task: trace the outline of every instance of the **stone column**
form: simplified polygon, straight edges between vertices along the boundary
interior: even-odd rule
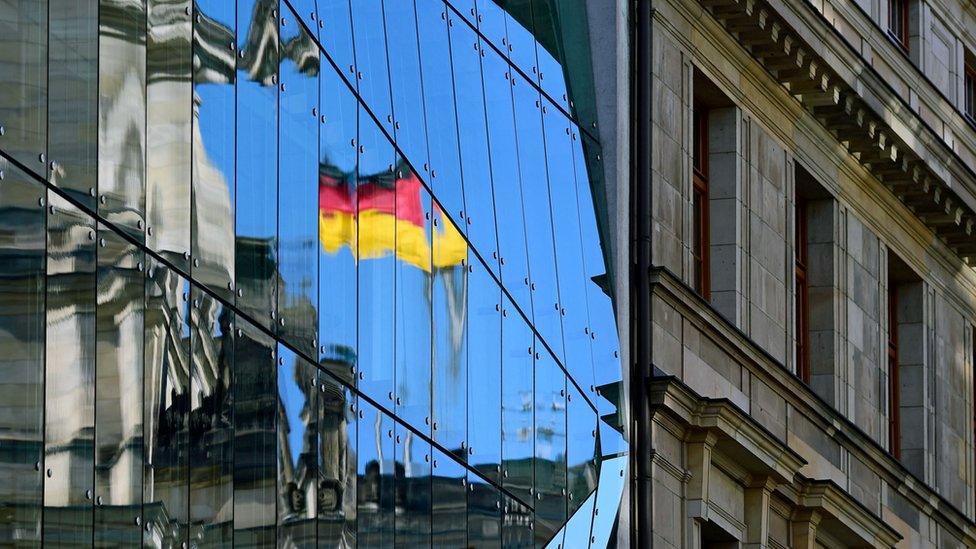
[[[745,489],[744,500],[746,532],[742,547],[746,549],[766,549],[769,535],[769,506],[770,496],[777,484],[775,480],[767,476],[754,478]]]

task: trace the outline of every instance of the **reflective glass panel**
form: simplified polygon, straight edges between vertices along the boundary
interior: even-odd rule
[[[279,415],[277,392],[275,342],[263,332],[237,316],[236,325],[233,372],[234,386],[233,391],[234,427],[233,503],[234,547],[273,547],[276,540],[277,419]]]
[[[269,0],[237,0],[237,41],[239,49],[237,67],[237,171],[235,252],[237,301],[238,308],[266,327],[271,326],[277,273],[278,121],[278,94],[277,89],[278,47],[276,18],[272,11],[277,12],[277,2]]]
[[[452,457],[434,448],[432,453],[431,470],[431,545],[438,548],[459,547],[471,547],[467,542],[466,470]]]
[[[383,14],[383,0],[356,0],[351,2],[356,64],[356,74],[360,96],[389,134],[393,134],[393,116],[391,98],[389,73]],[[409,24],[408,21],[399,24]]]
[[[505,489],[524,501],[532,501],[530,491],[533,487],[534,428],[535,398],[533,387],[533,335],[524,320],[506,299],[503,306],[502,355],[502,484]]]
[[[97,253],[97,343],[95,397],[95,545],[137,545],[141,542],[140,518],[142,513],[144,460],[143,430],[144,420],[144,356],[146,263],[143,251],[107,228],[100,226]]]
[[[568,515],[572,516],[596,487],[597,475],[596,465],[597,451],[596,440],[597,416],[590,403],[583,399],[582,395],[571,383],[567,383],[567,450],[566,454],[567,468]]]
[[[164,264],[154,259],[149,259],[145,295],[144,444],[145,461],[143,502],[144,543],[154,546],[180,545],[188,539],[189,442],[190,308],[190,283]]]
[[[394,543],[395,488],[394,474],[396,459],[394,444],[394,424],[390,418],[360,398],[359,402],[357,468],[357,494],[358,498],[357,517],[357,542],[360,547],[391,547]]]
[[[566,3],[537,3],[533,5],[533,31],[536,41],[534,45],[537,60],[538,74],[538,81],[543,91],[563,109],[568,111],[569,105],[566,76],[563,69],[565,55],[562,50],[564,46],[563,41],[561,14],[570,13],[574,10],[585,9],[583,2],[576,2]],[[572,8],[567,4],[573,4]]]
[[[472,261],[467,278],[467,312],[468,334],[467,373],[468,380],[467,397],[467,463],[493,482],[499,483],[501,478],[502,438],[502,325],[501,290],[480,261]],[[515,311],[504,311],[504,315],[515,314]]]
[[[48,214],[47,311],[45,390],[44,467],[51,473],[44,482],[44,538],[46,543],[68,546],[82,546],[92,539],[94,473],[96,364],[95,309],[96,230],[94,220],[51,192],[51,204],[55,209]],[[102,246],[100,256],[110,256],[111,252]]]
[[[225,0],[197,0],[196,5],[193,54],[197,62],[193,69],[193,107],[192,176],[192,235],[193,279],[225,299],[230,299],[233,294],[234,270],[235,139],[236,135],[235,89],[237,52],[236,22],[236,4]]]
[[[531,508],[521,501],[510,496],[502,494],[503,501],[502,528],[502,547],[509,548],[534,547],[533,524],[533,512]]]
[[[174,101],[173,111],[165,115],[166,123],[156,127],[172,124],[170,131],[181,135],[172,139],[184,148],[172,163],[185,185],[189,174],[187,153],[189,142],[189,64],[186,53],[189,46],[189,28],[184,29],[182,42],[170,44],[184,47],[182,54],[167,54],[165,60],[147,56],[147,16],[146,3],[137,1],[100,0],[99,9],[98,110],[98,172],[99,214],[142,240],[146,201],[146,155],[147,97],[152,100],[152,93],[146,88],[147,60],[153,64],[152,74],[158,75],[162,68],[154,65],[154,60],[175,63],[168,81],[181,89],[180,93],[171,88],[164,102]],[[155,28],[158,12],[162,0],[152,0],[149,7],[154,19],[149,23]],[[174,33],[172,40],[177,41],[178,33]],[[156,159],[166,158],[156,153]]]
[[[277,372],[278,444],[277,486],[278,494],[278,547],[316,547],[316,515],[318,467],[317,461],[318,431],[317,397],[319,392],[316,386],[317,372],[315,366],[296,355],[286,347],[279,343]]]
[[[503,7],[504,1],[496,0],[476,0],[478,27],[480,32],[494,47],[499,49],[503,55],[507,56],[506,17]]]
[[[192,292],[191,325],[191,355],[189,441],[191,487],[190,498],[190,539],[200,546],[230,547],[233,542],[233,469],[234,422],[232,373],[234,368],[234,312],[195,285]]]
[[[427,162],[427,134],[425,126],[423,102],[423,89],[421,85],[421,70],[415,9],[413,1],[395,0],[384,0],[384,7],[387,45],[390,51],[397,53],[389,57],[389,70],[393,104],[395,141],[402,154],[419,170],[423,164]],[[441,136],[433,141],[438,142]]]
[[[318,422],[319,430],[319,480],[317,489],[318,541],[321,547],[354,547],[356,543],[357,491],[357,422],[356,397],[350,390],[337,383],[333,377],[319,370]]]
[[[318,25],[320,42],[339,70],[355,86],[357,81],[356,76],[352,31],[351,10],[349,0],[317,0],[319,15]],[[329,64],[324,62],[323,66]]]
[[[468,260],[467,246],[460,232],[445,215],[440,205],[435,202],[432,210],[433,226],[432,248],[434,261],[431,276],[432,298],[433,358],[431,382],[433,410],[433,439],[464,459],[467,434],[467,348],[469,313],[466,301],[468,293]]]
[[[281,337],[303,352],[313,355],[316,350],[318,270],[318,210],[317,206],[319,129],[319,54],[317,46],[289,9],[282,3],[284,15],[281,22],[279,124],[278,243],[278,330]]]
[[[46,1],[16,2],[7,1],[0,5],[0,51],[4,51],[4,61],[0,68],[0,126],[3,130],[0,134],[0,148],[41,176],[46,175],[47,121],[48,55],[48,6]]]
[[[64,189],[87,207],[94,209],[96,202],[95,190],[96,184],[98,124],[97,118],[98,0],[49,0],[48,125],[49,181]],[[0,147],[7,148],[1,137]]]
[[[535,357],[535,447],[534,479],[535,537],[536,545],[544,545],[555,535],[565,521],[566,505],[566,454],[567,450],[566,403],[566,383],[564,374],[550,354],[537,346]]]
[[[506,30],[508,55],[512,63],[522,71],[533,82],[538,82],[538,70],[536,62],[536,40],[533,34],[533,11],[535,11],[537,2],[521,2],[513,0],[504,0],[503,4],[506,12]]]
[[[394,512],[395,520],[395,546],[404,548],[431,547],[431,480],[432,460],[430,443],[421,438],[398,422],[394,430],[396,458],[394,465],[395,479]]]
[[[502,541],[502,499],[499,491],[494,485],[487,483],[481,478],[469,471],[467,478],[467,539],[468,547],[477,548],[500,548]]]
[[[321,79],[321,104],[318,176],[319,314],[320,363],[341,379],[351,383],[353,376],[352,369],[357,366],[356,351],[357,324],[357,264],[355,255],[357,234],[356,205],[357,118],[358,104],[355,97],[331,66],[324,64]]]

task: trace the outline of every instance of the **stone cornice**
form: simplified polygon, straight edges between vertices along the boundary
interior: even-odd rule
[[[976,258],[976,175],[880,78],[856,52],[850,50],[816,13],[793,11],[780,0],[699,0],[700,4],[780,83],[863,165],[913,211],[934,233],[963,258]]]
[[[824,516],[835,519],[847,530],[847,534],[856,536],[864,543],[877,547],[894,547],[903,537],[833,482],[828,480],[800,479],[799,504],[805,508],[817,510],[821,515],[821,529],[826,526]],[[838,532],[833,535],[840,537]]]

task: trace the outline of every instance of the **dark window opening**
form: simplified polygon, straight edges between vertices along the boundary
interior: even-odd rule
[[[889,416],[888,421],[890,453],[897,459],[901,458],[900,424],[900,387],[898,361],[898,341],[897,286],[890,283],[888,290],[888,308],[889,314],[887,352],[888,367],[889,371],[888,382]]]
[[[976,57],[971,52],[967,51],[965,56],[964,97],[964,106],[966,115],[972,123],[976,124]]]
[[[901,390],[900,381],[902,368],[914,366],[912,357],[913,353],[911,348],[900,349],[900,335],[903,330],[908,330],[913,323],[917,323],[918,319],[914,318],[921,290],[920,285],[921,279],[903,260],[889,250],[887,254],[888,274],[887,304],[888,308],[888,335],[887,348],[888,374],[888,396],[889,404],[888,411],[889,449],[893,457],[900,460],[903,452],[902,429]],[[903,364],[901,357],[907,353],[909,362]]]
[[[810,384],[810,373],[809,348],[810,344],[809,311],[808,262],[808,229],[807,200],[798,193],[796,198],[795,213],[795,281],[796,317],[795,322],[797,347],[796,352],[796,373],[805,384]]]
[[[693,206],[693,233],[692,252],[694,264],[694,289],[706,300],[710,298],[709,248],[710,244],[709,235],[708,152],[708,112],[704,107],[694,107],[693,116],[693,192],[692,200]]]
[[[909,50],[909,0],[889,0],[889,11],[888,32],[899,46],[907,53]]]

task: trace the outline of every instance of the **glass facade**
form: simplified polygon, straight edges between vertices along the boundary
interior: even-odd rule
[[[579,2],[456,0],[0,0],[0,546],[322,547],[605,547],[613,533],[628,456],[614,406],[600,393],[620,381],[618,342],[602,229],[600,147],[577,79],[569,70],[560,27]]]

